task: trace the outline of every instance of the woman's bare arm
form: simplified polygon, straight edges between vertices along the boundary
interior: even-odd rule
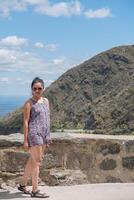
[[[29,142],[27,140],[28,132],[28,124],[30,116],[31,104],[28,100],[24,105],[23,110],[23,125],[24,139],[24,145]]]

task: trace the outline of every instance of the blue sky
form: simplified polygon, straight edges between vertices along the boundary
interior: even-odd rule
[[[134,27],[133,23],[134,17],[134,0],[80,0],[82,1],[74,0],[36,0],[0,0],[0,81],[1,95],[17,94],[18,95],[31,95],[30,87],[31,81],[35,76],[39,76],[44,80],[46,87],[48,86],[62,74],[69,69],[79,64],[97,54],[103,51],[116,46],[134,44]]]

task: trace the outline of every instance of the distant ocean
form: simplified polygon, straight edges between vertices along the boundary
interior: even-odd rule
[[[14,111],[18,108],[19,108],[24,105],[25,101],[30,97],[28,96],[23,96],[17,95],[19,96],[15,95],[17,96],[11,96],[5,95],[7,96],[0,96],[0,118],[4,116],[10,112]]]

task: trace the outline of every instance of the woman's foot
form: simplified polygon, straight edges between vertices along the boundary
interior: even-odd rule
[[[31,194],[31,191],[27,189],[25,185],[24,186],[20,184],[19,183],[18,190],[19,190],[26,194]]]
[[[31,197],[40,198],[48,198],[50,196],[45,193],[41,193],[40,190],[38,190],[34,192],[32,190],[31,195]]]

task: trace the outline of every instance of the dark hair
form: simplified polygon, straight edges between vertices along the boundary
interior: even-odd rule
[[[43,88],[44,88],[44,83],[43,79],[38,78],[40,77],[35,77],[32,82],[31,85],[31,89],[35,83],[40,82]]]

